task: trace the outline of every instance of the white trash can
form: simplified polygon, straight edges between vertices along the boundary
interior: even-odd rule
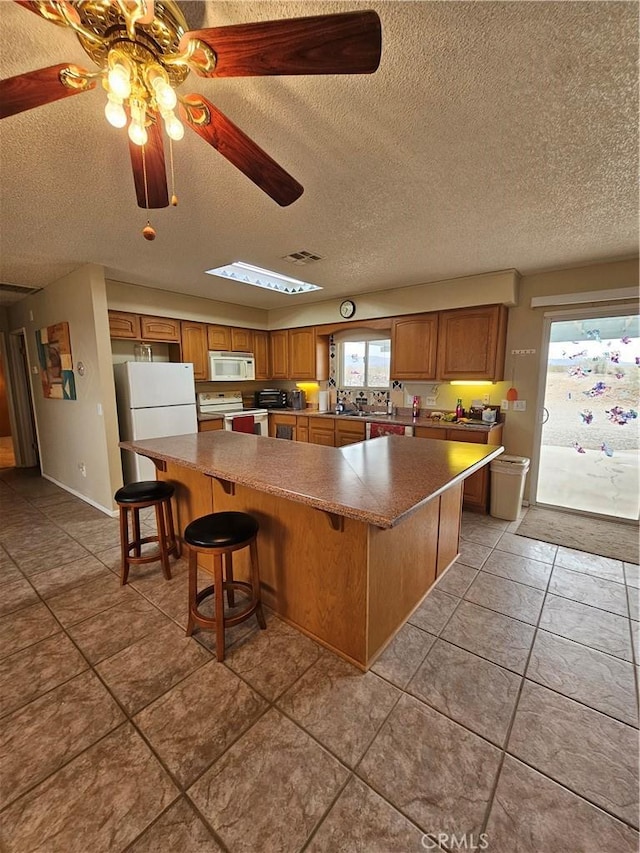
[[[530,464],[530,459],[526,457],[502,455],[490,463],[491,477],[491,490],[490,513],[493,517],[512,521],[517,519],[522,505],[525,481]]]

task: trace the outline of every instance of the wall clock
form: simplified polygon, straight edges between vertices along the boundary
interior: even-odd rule
[[[348,319],[354,316],[356,308],[355,303],[351,300],[346,300],[341,303],[339,311],[341,316],[346,319]]]

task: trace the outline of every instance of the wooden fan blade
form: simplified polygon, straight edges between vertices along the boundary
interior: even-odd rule
[[[212,104],[200,95],[188,95],[179,105],[180,116],[184,122],[209,144],[217,150],[262,190],[281,206],[288,206],[303,194],[303,187],[277,163]]]
[[[214,77],[370,73],[378,68],[381,52],[381,28],[379,16],[373,10],[293,19],[260,22],[196,30],[185,33],[181,41],[181,48],[185,48],[189,40],[197,39],[205,43],[215,52],[217,60],[212,71],[204,73],[196,69],[201,76]]]
[[[63,98],[69,97],[95,88],[95,80],[90,80],[74,77],[75,82],[71,85],[64,84],[59,73],[69,68],[73,74],[88,74],[82,69],[65,63],[0,80],[0,119],[47,104]]]
[[[16,4],[21,6],[36,14],[41,15],[40,11],[37,4],[34,0],[13,0]]]
[[[74,4],[65,0],[56,0],[56,4],[50,3],[44,6],[34,0],[14,0],[15,3],[27,9],[48,21],[61,26],[71,26],[65,18],[65,13],[68,18],[76,23],[80,23],[80,17],[77,9]],[[64,7],[64,15],[61,7]]]
[[[155,113],[147,114],[154,119],[147,128],[148,140],[144,146],[138,146],[129,140],[129,146],[138,207],[151,209],[167,207],[169,203],[166,174],[162,133],[159,120]],[[146,193],[145,190],[145,174],[146,176]]]

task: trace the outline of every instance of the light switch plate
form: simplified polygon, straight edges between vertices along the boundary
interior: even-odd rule
[[[426,396],[423,401],[423,405],[427,407],[433,407],[437,404],[435,396]]]
[[[504,398],[501,402],[500,408],[502,412],[507,412],[509,409],[509,401],[505,399]]]
[[[517,400],[513,402],[513,410],[522,412],[526,411],[526,401],[524,400]]]

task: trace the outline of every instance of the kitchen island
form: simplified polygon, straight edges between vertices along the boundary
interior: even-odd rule
[[[418,441],[393,435],[339,448],[333,448],[223,431],[122,443],[122,447],[155,460],[159,478],[175,484],[177,523],[180,532],[194,518],[215,511],[246,511],[255,516],[260,524],[258,543],[263,601],[290,623],[361,668],[368,668],[420,603],[438,576],[457,558],[463,481],[502,452],[502,447],[426,439]],[[247,574],[243,551],[234,562],[234,573],[241,578]],[[201,568],[210,568],[205,557]]]

